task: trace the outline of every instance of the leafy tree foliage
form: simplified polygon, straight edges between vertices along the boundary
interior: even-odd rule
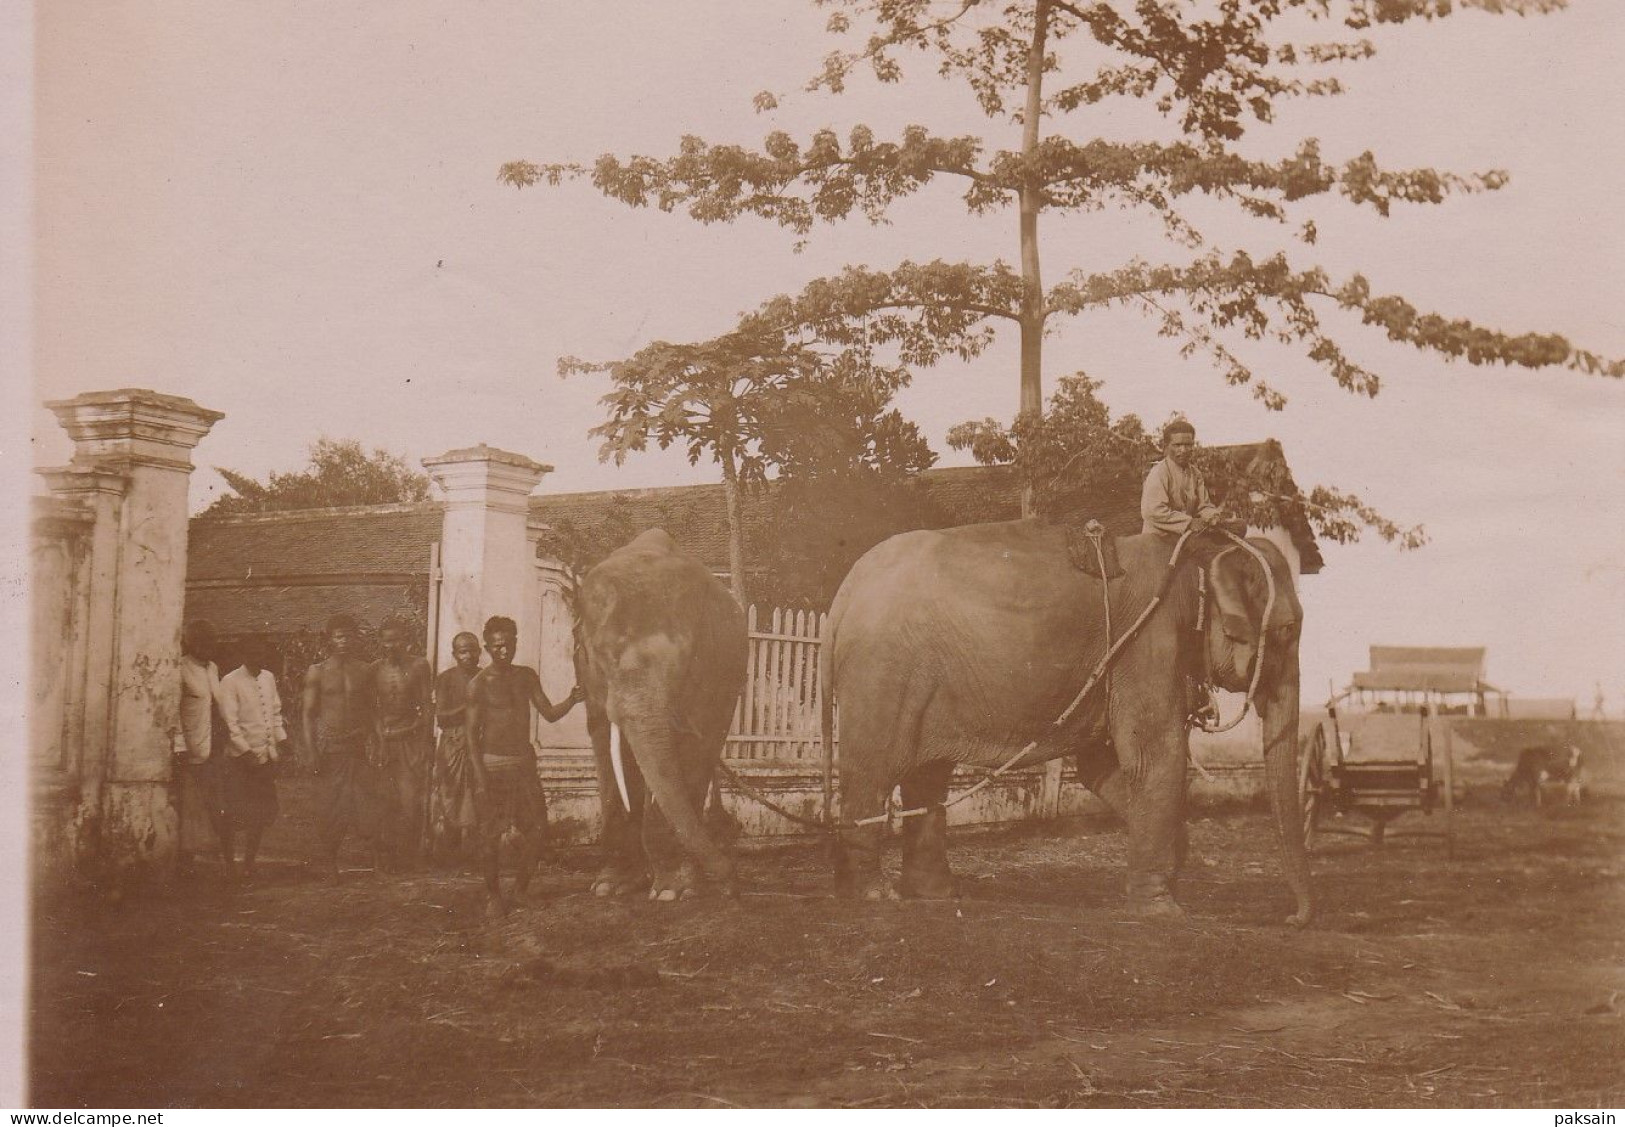
[[[992,418],[954,426],[947,439],[953,448],[969,451],[983,465],[1011,465],[1041,516],[1089,515],[1096,498],[1137,490],[1151,463],[1161,457],[1158,433],[1148,432],[1134,414],[1112,420],[1109,408],[1096,394],[1102,384],[1080,372],[1061,378],[1044,414],[1022,413],[1009,427]],[[1320,537],[1344,544],[1356,539],[1364,527],[1405,548],[1419,547],[1427,540],[1423,528],[1398,526],[1350,494],[1321,486],[1302,495],[1291,478],[1285,459],[1274,442],[1241,451],[1198,447],[1196,457],[1216,502],[1254,528],[1291,527],[1301,515]]]
[[[1619,378],[1625,364],[1578,348],[1558,334],[1506,332],[1422,309],[1355,273],[1339,278],[1278,248],[1216,245],[1187,212],[1197,198],[1228,206],[1311,249],[1317,236],[1313,205],[1338,198],[1386,217],[1399,206],[1438,204],[1454,195],[1498,190],[1507,173],[1385,168],[1370,151],[1340,162],[1325,158],[1317,138],[1302,138],[1271,160],[1245,155],[1238,142],[1290,100],[1341,94],[1340,70],[1375,55],[1372,27],[1443,18],[1465,9],[1524,16],[1562,8],[1564,0],[959,0],[817,0],[830,11],[828,31],[853,43],[830,54],[808,89],[838,93],[864,67],[883,83],[901,82],[905,56],[922,55],[943,75],[966,82],[987,118],[1021,125],[1021,146],[998,150],[976,135],[943,136],[916,124],[889,140],[860,125],[844,137],[827,128],[802,141],[774,131],[757,150],[686,135],[670,157],[602,155],[594,164],[512,162],[499,175],[516,187],[586,178],[603,194],[630,206],[682,210],[703,224],[761,217],[805,238],[816,226],[857,216],[884,223],[893,206],[941,180],[957,182],[970,215],[1018,214],[1017,262],[907,261],[888,271],[855,266],[768,301],[741,322],[743,333],[806,332],[833,348],[888,347],[906,368],[980,355],[1003,326],[1016,329],[1021,346],[1019,413],[1037,416],[1043,407],[1043,343],[1056,321],[1096,309],[1136,309],[1188,356],[1201,356],[1272,410],[1285,406],[1285,393],[1261,379],[1244,354],[1255,341],[1292,345],[1352,393],[1376,395],[1381,378],[1348,354],[1333,333],[1338,322],[1374,326],[1395,341],[1473,365],[1557,366]],[[1045,287],[1041,267],[1040,219],[1111,209],[1151,220],[1177,251],[1167,262],[1074,263],[1059,282]],[[1166,118],[1163,138],[1127,143],[1091,135],[1089,118],[1115,103],[1139,100]],[[1401,542],[1407,535],[1350,494],[1316,492],[1334,535],[1354,535],[1362,524]],[[1017,422],[1028,439],[1043,431],[1041,421]],[[773,109],[778,97],[764,92],[757,108]]]
[[[204,513],[224,515],[422,501],[428,498],[429,478],[411,469],[403,457],[375,447],[369,454],[358,440],[339,440],[323,437],[310,446],[310,462],[304,470],[285,473],[273,472],[263,484],[238,471],[215,467],[234,492],[214,500]]]
[[[560,373],[603,372],[609,375],[613,389],[602,398],[610,417],[589,433],[601,440],[599,458],[621,464],[628,454],[646,449],[651,442],[663,449],[680,446],[692,465],[708,459],[720,467],[727,511],[733,593],[743,606],[747,601],[744,490],[765,483],[774,469],[810,484],[831,473],[853,473],[878,467],[923,468],[935,459],[918,430],[889,406],[895,391],[908,381],[907,368],[877,364],[871,351],[858,346],[830,353],[786,333],[757,326],[696,344],[653,343],[626,360],[590,363],[570,357],[560,361]]]

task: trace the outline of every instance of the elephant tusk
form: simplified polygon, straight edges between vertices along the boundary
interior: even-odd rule
[[[610,728],[609,754],[616,783],[625,808],[630,814],[632,810],[626,780],[621,747],[621,734],[619,725],[612,722]]]

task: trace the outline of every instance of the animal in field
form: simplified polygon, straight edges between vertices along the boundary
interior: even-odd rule
[[[1107,578],[1092,578],[1074,567],[1063,527],[1034,519],[902,534],[883,542],[854,565],[833,602],[822,646],[823,735],[829,763],[834,702],[840,707],[837,879],[841,891],[871,899],[903,896],[930,899],[955,895],[947,852],[945,803],[953,770],[1073,756],[1083,781],[1128,824],[1128,907],[1147,916],[1179,916],[1174,894],[1184,855],[1188,745],[1186,669],[1203,657],[1214,682],[1227,690],[1246,691],[1263,652],[1258,691],[1268,786],[1287,882],[1297,902],[1292,922],[1302,925],[1312,914],[1296,763],[1301,612],[1287,561],[1269,541],[1251,541],[1246,551],[1221,543],[1179,563],[1171,540],[1155,534],[1119,538],[1113,547],[1120,566]],[[880,850],[888,797],[897,785],[912,815],[903,820],[902,881],[894,890],[881,877]],[[1069,709],[1089,671],[1161,588],[1166,596],[1117,655],[1107,686]],[[1204,576],[1209,606],[1199,612],[1199,577]]]
[[[1506,801],[1516,801],[1525,795],[1530,804],[1539,808],[1544,803],[1543,786],[1548,783],[1563,784],[1566,804],[1575,805],[1582,800],[1584,789],[1583,754],[1579,746],[1570,745],[1540,745],[1523,749],[1512,773],[1503,785],[1502,794]]]
[[[649,898],[669,902],[699,892],[702,869],[726,891],[732,891],[734,864],[707,832],[701,815],[746,673],[748,643],[744,615],[727,589],[661,529],[644,532],[591,569],[581,582],[578,677],[586,695],[588,729],[593,741],[601,802],[604,867],[593,882],[594,894],[608,896],[649,888]]]

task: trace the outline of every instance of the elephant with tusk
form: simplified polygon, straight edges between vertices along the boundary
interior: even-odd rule
[[[733,862],[708,835],[701,815],[745,676],[748,646],[744,616],[726,588],[661,529],[644,532],[591,569],[582,580],[577,601],[579,617],[578,678],[585,692],[599,784],[605,864],[592,885],[597,896],[649,889],[650,899],[672,902],[699,891],[701,870],[732,892]]]
[[[1147,916],[1182,916],[1174,896],[1184,851],[1188,742],[1186,670],[1205,658],[1209,675],[1222,689],[1246,691],[1264,642],[1255,700],[1262,719],[1267,779],[1287,880],[1297,906],[1289,921],[1301,927],[1312,915],[1296,773],[1301,612],[1286,559],[1266,539],[1232,550],[1214,534],[1192,537],[1172,570],[1173,540],[1155,533],[1119,538],[1106,580],[1074,567],[1064,526],[1032,519],[902,534],[877,545],[854,566],[834,599],[821,649],[826,750],[836,701],[840,711],[840,816],[836,849],[837,881],[842,890],[869,898],[952,896],[944,804],[955,767],[1000,768],[1032,744],[1018,765],[1075,755],[1081,780],[1127,823],[1129,906]],[[896,891],[881,881],[879,852],[887,799],[899,784],[904,808],[923,812],[903,820],[903,869]],[[1120,638],[1161,589],[1162,600],[1112,662],[1107,677],[1057,726],[1106,651],[1108,613],[1114,639]],[[1208,591],[1202,634],[1196,635],[1202,574]],[[1271,568],[1273,598],[1261,560]]]

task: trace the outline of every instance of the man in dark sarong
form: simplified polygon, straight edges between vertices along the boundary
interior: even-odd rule
[[[378,828],[379,778],[368,758],[368,744],[372,735],[369,666],[349,654],[358,631],[354,618],[343,614],[332,617],[327,626],[328,658],[308,669],[303,689],[302,728],[313,770],[320,779],[317,797],[317,831],[322,858],[333,881],[339,879],[338,854],[345,837],[351,833],[371,841],[376,865],[378,858]]]
[[[434,836],[449,851],[459,850],[465,843],[474,841],[478,818],[475,796],[475,780],[466,724],[468,685],[479,670],[480,640],[471,632],[460,632],[452,641],[452,653],[455,664],[437,677],[434,689],[434,707],[440,734],[435,767],[432,825]]]
[[[386,789],[385,814],[388,840],[395,864],[409,868],[419,860],[428,829],[428,798],[433,759],[431,724],[432,708],[432,675],[426,659],[407,650],[408,631],[405,623],[392,615],[380,625],[379,636],[382,655],[371,667],[377,761]]]
[[[507,912],[499,884],[499,850],[503,837],[516,834],[520,846],[514,892],[523,895],[539,861],[546,828],[546,810],[531,733],[531,707],[551,724],[563,718],[585,695],[574,687],[565,702],[555,706],[544,693],[535,669],[513,665],[518,630],[512,619],[495,615],[485,623],[484,638],[493,663],[473,677],[468,688],[467,721],[483,842],[488,918],[499,918]]]

